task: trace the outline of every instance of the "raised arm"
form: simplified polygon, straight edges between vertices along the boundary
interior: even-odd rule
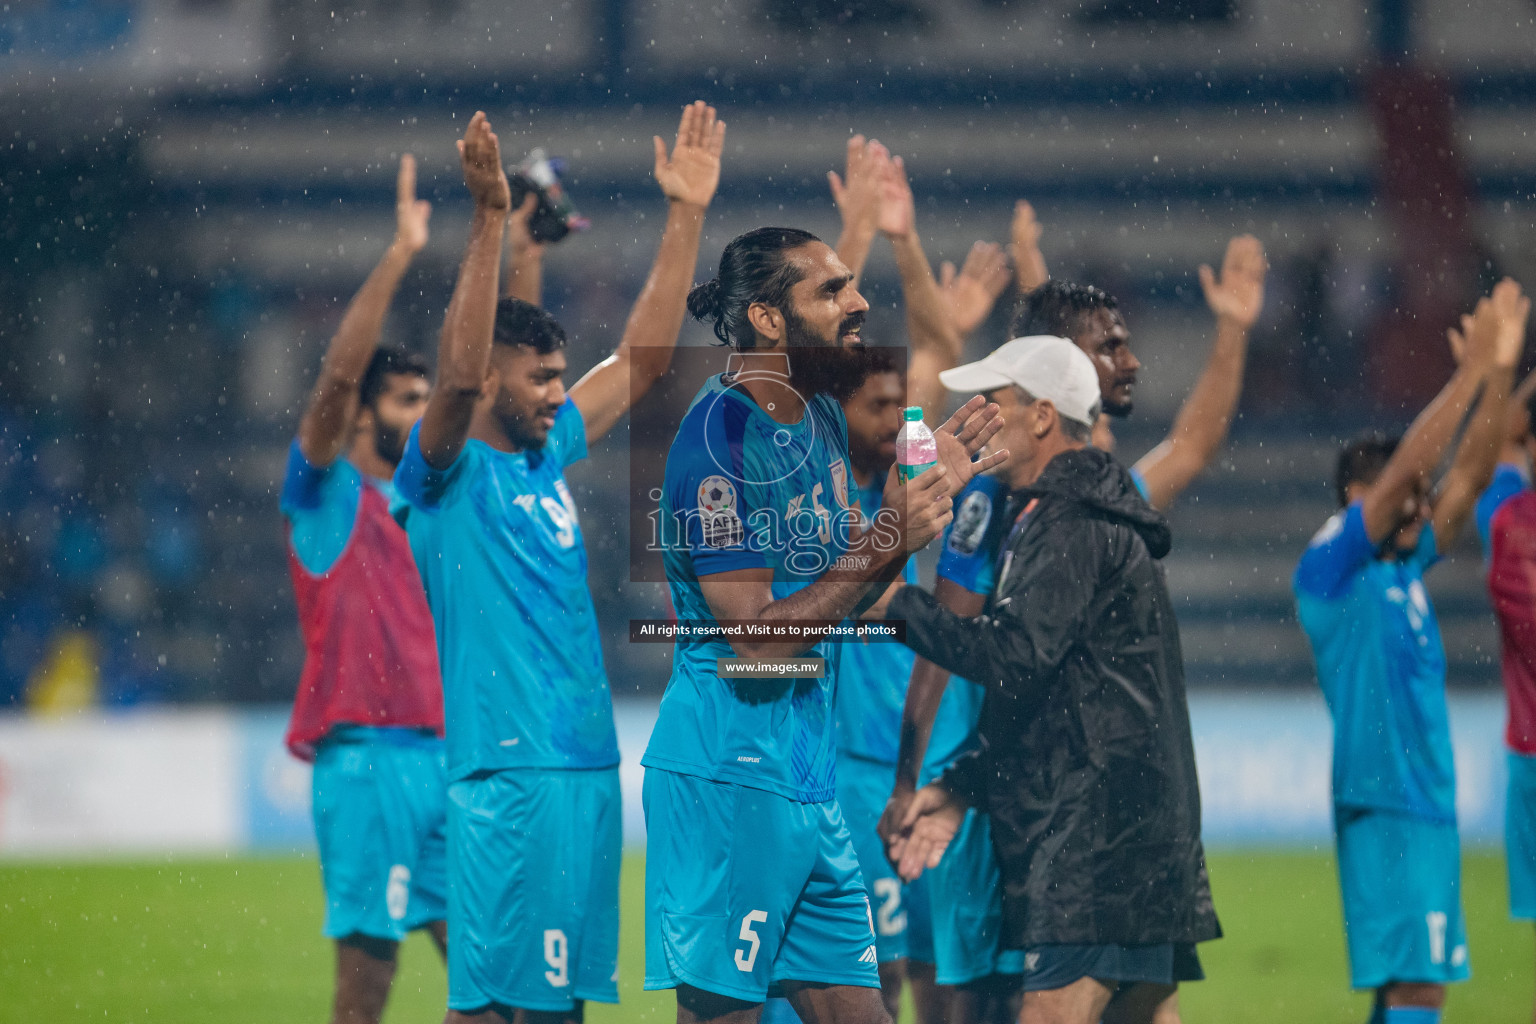
[[[1001,248],[996,243],[976,241],[967,255],[962,267],[957,271],[953,263],[945,260],[941,265],[939,287],[949,320],[962,339],[972,334],[989,316],[1002,293],[1007,289],[1012,276],[1008,261]]]
[[[915,203],[901,157],[890,159],[882,175],[878,221],[879,230],[892,244],[901,281],[906,314],[909,349],[907,372],[908,404],[922,406],[925,419],[933,421],[943,410],[946,395],[937,375],[958,362],[963,340],[955,326],[923,250],[915,226]]]
[[[1042,229],[1031,204],[1023,199],[1016,202],[1012,221],[1010,254],[1014,264],[1017,286],[1020,294],[1025,295],[1044,284],[1050,277],[1039,245]]]
[[[427,243],[431,203],[415,198],[416,167],[413,155],[405,154],[401,159],[397,180],[396,233],[383,257],[351,301],[326,352],[318,378],[307,403],[299,429],[299,445],[306,461],[314,467],[328,466],[340,456],[351,439],[350,432],[358,404],[361,379],[379,343],[388,309],[411,260]]]
[[[1524,440],[1531,432],[1533,425],[1529,411],[1529,405],[1532,395],[1536,393],[1536,369],[1521,381],[1512,394],[1506,406],[1505,427],[1499,462],[1525,466],[1527,458]]]
[[[499,152],[499,142],[483,112],[476,111],[458,148],[465,181],[474,202],[470,233],[440,337],[437,382],[420,425],[420,443],[425,461],[436,470],[451,466],[464,446],[475,406],[486,380],[492,344],[503,232],[509,214],[510,193]]]
[[[1262,308],[1267,265],[1261,243],[1254,236],[1242,235],[1229,241],[1219,279],[1207,265],[1199,267],[1199,276],[1208,306],[1216,318],[1216,338],[1204,369],[1181,409],[1167,437],[1134,466],[1145,485],[1150,505],[1163,510],[1207,467],[1224,441],[1240,395],[1249,333]]]
[[[1384,542],[1400,523],[1404,506],[1418,491],[1422,481],[1433,472],[1456,433],[1470,405],[1494,367],[1499,325],[1491,314],[1489,298],[1480,299],[1467,334],[1464,353],[1454,374],[1432,402],[1417,416],[1384,467],[1366,491],[1362,501],[1362,516],[1367,536],[1374,545]]]
[[[939,452],[938,464],[903,484],[894,468],[888,476],[875,528],[853,536],[846,567],[831,568],[813,583],[781,599],[772,594],[772,568],[739,569],[700,577],[701,590],[714,619],[771,622],[809,620],[832,626],[882,595],[884,588],[900,574],[909,556],[927,545],[952,520],[952,497],[975,473],[984,472],[1007,459],[1006,449],[972,461],[1002,426],[998,407],[976,396],[934,432]],[[772,642],[745,636],[732,639],[732,648],[743,657],[794,656],[820,642],[815,637],[796,643]]]
[[[856,135],[848,141],[844,178],[833,171],[828,172],[829,185],[842,220],[842,231],[835,249],[838,256],[854,275],[853,286],[857,286],[868,257],[869,251],[877,232],[881,179],[890,158],[887,149],[878,142]]]
[[[1473,335],[1485,329],[1495,332],[1492,364],[1484,380],[1482,392],[1452,463],[1434,499],[1432,518],[1438,552],[1447,552],[1461,531],[1477,500],[1492,478],[1506,427],[1506,411],[1515,369],[1522,355],[1530,301],[1512,279],[1505,279],[1495,286],[1490,300],[1480,303],[1468,333]],[[1449,333],[1454,347],[1467,350],[1472,342],[1453,329]],[[1490,327],[1478,321],[1480,317],[1492,322]]]
[[[506,279],[503,294],[542,308],[542,271],[546,244],[533,239],[528,223],[538,207],[538,195],[530,191],[519,208],[513,211],[508,219],[507,232],[508,245]]]
[[[699,100],[684,109],[671,158],[661,137],[654,137],[655,177],[668,201],[668,214],[657,256],[614,353],[591,369],[569,391],[582,416],[589,445],[604,435],[668,368],[681,329],[698,253],[705,212],[718,186],[725,128],[713,108]]]

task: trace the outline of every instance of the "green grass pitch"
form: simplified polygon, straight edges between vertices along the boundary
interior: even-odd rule
[[[310,858],[240,858],[152,862],[0,863],[0,1022],[69,1021],[224,1022],[324,1021],[328,1011],[332,948],[319,934],[322,913],[317,861]],[[1322,853],[1221,853],[1211,856],[1211,875],[1227,938],[1201,947],[1209,980],[1183,989],[1184,1018],[1190,1022],[1361,1024],[1368,1014],[1368,996],[1348,992],[1338,900],[1331,857]],[[1465,860],[1464,897],[1470,927],[1473,980],[1452,989],[1446,1024],[1530,1020],[1535,962],[1532,926],[1507,919],[1502,858],[1488,853],[1469,853]],[[621,1007],[589,1007],[588,1022],[671,1021],[675,1011],[670,993],[642,993],[643,860],[632,856],[624,866]],[[441,1020],[445,989],[444,969],[424,936],[407,942],[386,1020],[395,1024]]]

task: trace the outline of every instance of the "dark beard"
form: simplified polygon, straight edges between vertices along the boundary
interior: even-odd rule
[[[829,344],[816,337],[793,312],[785,311],[787,353],[790,364],[790,384],[793,390],[807,401],[820,394],[845,396],[858,389],[867,373],[862,343],[844,349],[837,341]],[[857,313],[847,318],[838,328],[838,339],[850,328],[862,325],[865,314]]]
[[[1103,413],[1113,418],[1122,419],[1129,417],[1133,411],[1134,402],[1119,403],[1101,399],[1101,407]]]
[[[517,450],[529,452],[540,452],[548,441],[548,434],[538,435],[529,428],[529,421],[521,417],[497,416],[501,426],[509,441]]]
[[[406,441],[406,432],[375,419],[373,443],[377,456],[392,466],[397,466],[403,458]]]

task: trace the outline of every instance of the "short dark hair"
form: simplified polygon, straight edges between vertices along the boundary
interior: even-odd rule
[[[1395,452],[1401,440],[1401,436],[1394,436],[1375,432],[1362,435],[1350,441],[1339,454],[1336,467],[1335,480],[1338,503],[1341,508],[1348,504],[1347,489],[1351,483],[1371,484],[1375,480]]]
[[[722,344],[732,345],[741,352],[755,348],[756,336],[746,314],[751,304],[759,302],[782,309],[786,307],[790,291],[803,277],[802,269],[787,257],[787,252],[821,240],[809,232],[792,228],[765,227],[747,232],[732,240],[722,252],[716,278],[692,289],[687,298],[688,312],[699,321],[712,321],[713,331]]]
[[[1098,310],[1114,311],[1119,307],[1116,299],[1098,287],[1051,280],[1019,298],[1014,310],[1009,336],[1013,338],[1040,335],[1051,335],[1071,340],[1080,328],[1082,319],[1088,314]]]
[[[853,372],[839,377],[831,391],[832,397],[840,403],[848,401],[872,376],[887,373],[895,373],[906,377],[906,359],[898,357],[898,353],[905,355],[905,350],[887,346],[861,346],[852,350],[855,357]]]
[[[429,366],[422,356],[396,346],[380,346],[375,351],[361,379],[359,390],[360,407],[372,407],[384,390],[389,376],[406,375],[430,378]]]
[[[525,346],[541,354],[547,354],[565,346],[567,339],[564,330],[555,318],[542,308],[520,299],[502,298],[497,304],[493,330],[493,343],[506,346]]]

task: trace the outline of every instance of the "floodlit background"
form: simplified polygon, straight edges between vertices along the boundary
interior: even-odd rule
[[[1034,202],[1052,275],[1102,285],[1120,298],[1144,368],[1135,417],[1120,429],[1120,452],[1134,460],[1160,438],[1203,362],[1212,331],[1194,272],[1240,231],[1261,237],[1273,269],[1227,454],[1176,506],[1169,575],[1183,630],[1206,802],[1216,893],[1230,936],[1210,953],[1211,981],[1187,997],[1188,1019],[1298,1019],[1297,991],[1323,999],[1307,1020],[1364,1018],[1348,998],[1328,856],[1328,726],[1288,594],[1291,567],[1334,503],[1329,482],[1337,442],[1366,425],[1400,429],[1449,373],[1442,330],[1501,274],[1536,287],[1536,3],[1526,0],[639,0],[11,0],[0,17],[0,708],[0,853],[17,859],[0,868],[0,1016],[77,1005],[137,1019],[286,1017],[231,995],[234,975],[282,976],[298,1013],[320,1018],[329,987],[314,861],[259,861],[268,881],[189,898],[180,859],[123,882],[73,858],[294,851],[309,843],[305,770],[280,750],[278,729],[301,662],[276,495],[286,446],[330,331],[391,235],[398,154],[414,152],[433,211],[431,242],[404,282],[386,336],[432,354],[469,214],[452,144],[475,109],[486,109],[510,161],[539,145],[569,161],[568,189],[595,226],[548,251],[545,300],[570,331],[573,378],[612,348],[658,240],[664,203],[650,178],[650,135],[670,135],[683,102],[708,99],[730,124],[722,187],[708,217],[699,280],[736,232],[773,221],[838,234],[826,180],[851,132],[875,136],[907,160],[929,258],[960,260],[976,238],[1005,242],[1014,199]],[[1512,1019],[1530,1011],[1531,934],[1505,922],[1499,854],[1503,787],[1496,634],[1471,536],[1430,580],[1451,663],[1476,978],[1452,994],[1450,1020]],[[666,614],[660,586],[628,579],[628,449],[621,429],[572,473],[625,741],[628,785],[667,673],[667,647],[626,643],[627,620]],[[178,897],[220,931],[228,962],[147,953],[140,967],[91,915],[144,887],[145,936],[174,925]],[[901,340],[894,266],[878,241],[868,275],[872,339]],[[976,355],[1003,340],[1011,292],[970,345]],[[440,1007],[441,969],[423,959],[422,1020]],[[638,979],[638,903],[626,917],[626,971]],[[256,955],[264,943],[307,958],[309,972]],[[301,914],[278,944],[256,924],[279,916]],[[707,344],[708,330],[690,324],[683,343]],[[627,839],[643,841],[634,807]]]

